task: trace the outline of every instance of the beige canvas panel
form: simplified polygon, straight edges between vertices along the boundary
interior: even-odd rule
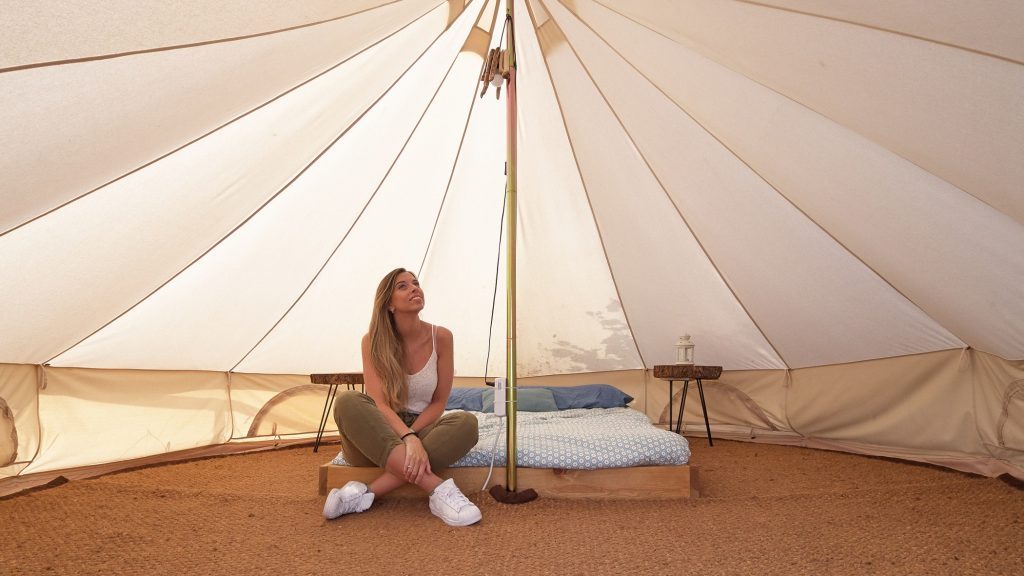
[[[822,448],[920,461],[986,475],[1008,473],[1024,478],[1023,446],[1018,444],[1020,424],[1011,419],[1002,430],[1008,445],[1001,448],[996,440],[1003,402],[1013,383],[1024,379],[1024,365],[984,354],[955,350],[897,358],[795,370],[725,371],[719,380],[704,381],[704,393],[714,437]],[[582,374],[563,374],[519,378],[519,385],[565,386],[599,383],[612,384],[635,399],[631,407],[646,413],[652,422],[667,425],[668,382],[654,378],[650,371],[628,370]],[[697,387],[691,382],[684,420],[685,434],[700,437],[706,436]],[[252,376],[258,382],[286,379],[294,386],[306,381],[304,377]],[[457,378],[454,386],[481,387],[479,378]],[[1018,391],[1009,405],[1011,411],[1024,408]],[[673,401],[674,418],[683,384],[677,381]]]
[[[793,432],[787,413],[788,390],[790,385],[789,375],[786,371],[774,370],[761,370],[757,371],[725,371],[718,380],[710,381],[704,385],[710,421],[716,412],[724,412],[741,427],[747,427],[759,434]],[[699,409],[699,395],[691,381],[686,413]],[[736,409],[727,409],[716,400],[715,396],[724,396],[730,405],[734,405]],[[698,418],[692,418],[690,422],[697,422]]]
[[[276,375],[232,373],[230,377],[230,392],[234,431],[233,439],[248,438],[250,429],[267,430],[267,436],[300,432],[310,433],[317,430],[328,391],[328,386],[311,384],[308,375]],[[297,414],[290,414],[281,406],[290,396],[310,396],[314,409],[310,409],[309,402],[302,402]],[[333,417],[329,415],[327,430],[336,432]],[[296,429],[295,422],[302,422],[300,429]]]
[[[397,267],[413,268],[422,259],[442,203],[475,93],[464,89],[466,84],[472,85],[479,76],[480,59],[475,53],[459,51],[466,35],[473,25],[484,2],[475,2],[426,54],[431,60],[421,62],[431,77],[442,81],[436,91],[427,91],[422,114],[373,199],[336,252],[303,296],[274,329],[236,368],[240,371],[266,373],[325,372],[345,371],[359,361],[360,339],[368,325],[376,283],[390,270]],[[429,308],[424,317],[428,321],[440,321]],[[408,83],[404,88],[423,92],[423,87]]]
[[[788,417],[795,430],[804,436],[951,453],[982,454],[986,452],[980,441],[974,422],[975,414],[973,377],[967,355],[959,350],[793,371],[788,403]]]
[[[797,436],[786,416],[786,394],[788,386],[788,373],[784,370],[731,370],[722,372],[722,376],[716,380],[701,380],[713,436],[724,433],[729,438],[743,440],[765,437],[773,438],[791,436]],[[690,380],[683,420],[683,429],[686,436],[707,437],[707,430],[700,405],[700,392],[695,381]],[[683,393],[683,382],[676,379],[672,404],[672,425],[675,426]],[[668,390],[669,381],[656,378],[649,372],[648,383]],[[667,421],[669,416],[669,406],[667,402],[660,405],[659,421]]]
[[[1024,366],[1019,362],[1011,362],[983,353],[956,350],[832,366],[785,371],[726,371],[719,380],[703,383],[713,436],[717,438],[794,445],[919,461],[990,476],[1007,473],[1024,479],[1024,435],[1018,419],[1024,415]],[[702,437],[706,434],[697,391],[692,381],[682,427],[687,436]],[[651,405],[660,411],[655,421],[667,420],[666,383],[650,377],[647,387]],[[682,385],[677,383],[672,409],[677,409]]]
[[[651,3],[604,0],[606,4],[662,34],[856,132],[1011,216],[1019,223],[1024,222],[1024,198],[1018,193],[1024,177],[1024,162],[1020,162],[1024,140],[1024,65],[974,52],[862,26],[747,3],[710,0]],[[591,2],[580,0],[581,10]]]
[[[0,478],[18,474],[35,456],[39,443],[38,403],[37,398],[39,375],[37,366],[28,365],[0,364],[0,398],[6,407],[8,414],[0,415],[0,430],[4,435],[0,440]]]
[[[495,22],[503,20],[505,14],[504,9],[504,0],[488,0],[480,13],[475,26],[475,30],[470,32],[470,37],[479,31],[487,33],[488,40],[490,38]],[[487,52],[483,52],[479,54],[483,57]]]
[[[714,438],[803,446],[920,461],[990,476],[1008,473],[1024,479],[1024,465],[1019,450],[987,450],[978,440],[978,435],[994,437],[1008,378],[1024,376],[1021,365],[988,355],[971,352],[961,358],[961,351],[948,351],[929,354],[791,371],[725,371],[719,380],[704,382],[704,393]],[[573,385],[593,383],[611,383],[636,399],[631,407],[646,412],[651,421],[666,426],[668,414],[668,383],[642,371],[622,371],[593,374],[557,375],[520,379],[522,385]],[[686,436],[706,437],[697,388],[691,381],[683,424]],[[1000,389],[988,402],[979,396],[975,406],[972,390]],[[864,427],[860,432],[877,434],[875,438],[853,437],[848,429]],[[673,401],[674,419],[683,384],[677,381]],[[901,399],[905,395],[909,402],[932,402],[932,406],[906,406]],[[900,427],[924,427],[924,433],[916,434]],[[457,386],[478,386],[477,381],[458,381]],[[898,406],[892,414],[883,414],[890,403]],[[1009,422],[1009,434],[1017,430],[1015,422]],[[1011,410],[1024,408],[1024,404],[1011,404]],[[950,381],[954,392],[946,398]],[[944,445],[951,437],[957,442]],[[896,427],[899,431],[879,430]],[[864,400],[850,402],[851,397]]]
[[[950,0],[922,2],[918,0],[752,0],[753,3],[784,8],[904,34],[994,55],[1024,63],[1024,29],[1018,25],[1024,20],[1024,4],[1016,0]]]
[[[160,369],[186,368],[230,370],[269,332],[315,278],[344,238],[388,172],[432,92],[423,88],[441,83],[430,58],[421,59],[408,74],[303,173],[248,222],[198,261],[138,306],[56,360],[56,364],[82,366],[101,365],[144,366]],[[281,371],[281,366],[267,365],[266,372]]]
[[[611,12],[597,10],[588,22],[649,79],[653,81],[681,107],[770,184],[837,241],[960,340],[976,348],[1010,358],[1024,357],[1024,326],[1010,319],[1024,316],[1019,299],[1005,298],[1004,279],[1024,275],[1024,249],[1007,249],[1024,245],[1024,230],[1017,222],[872,142],[786,98],[662,36],[650,35],[643,43],[634,40],[645,28],[626,22]],[[907,352],[894,350],[892,356]]]
[[[975,414],[977,430],[981,440],[993,456],[1011,463],[1018,468],[1024,468],[1024,361],[1009,362],[997,357],[981,353],[972,353],[969,358],[971,369],[975,376]]]
[[[231,435],[231,418],[226,373],[185,371],[167,372],[132,370],[99,370],[76,368],[44,368],[45,386],[39,393],[40,423],[41,433],[39,453],[23,474],[29,474],[133,459],[227,442]]]
[[[14,413],[3,396],[0,396],[0,470],[17,462],[19,458],[18,447],[19,449],[19,442]]]
[[[4,6],[4,17],[0,22],[1,68],[99,56],[220,40],[252,35],[341,18],[389,4],[391,0],[352,0],[341,3],[330,0],[288,0],[230,0],[212,3],[201,0],[185,0],[171,4],[157,0],[107,0],[100,5],[72,0],[45,0],[36,2],[7,2]]]
[[[919,461],[990,476],[1007,473],[1024,479],[1024,438],[1018,418],[1024,415],[1024,368],[1020,363],[973,351],[952,350],[927,354],[789,371],[788,382],[785,371],[724,372],[720,381],[705,382],[705,395],[713,435],[717,438],[794,445]],[[684,434],[701,438],[706,434],[697,394],[692,383],[684,417]],[[756,416],[767,415],[775,429],[758,424]],[[663,420],[668,408],[659,402]],[[678,407],[679,389],[677,385],[674,407]]]
[[[821,365],[959,347],[963,344],[891,287],[795,207],[695,121],[597,35],[555,2],[548,8],[593,80],[701,243],[749,313],[767,335],[790,367]],[[849,307],[850,301],[873,302],[871,307]]]
[[[719,428],[743,430],[743,434],[752,435],[789,429],[785,423],[782,402],[778,390],[785,377],[785,371],[775,370],[724,372],[718,380],[703,380],[702,384],[709,423],[716,432]],[[679,409],[685,386],[683,381],[677,380],[672,383],[672,397],[668,396],[670,381],[653,377],[653,371],[647,371],[644,388],[648,397],[647,414],[655,423],[674,429],[679,419]],[[683,420],[683,430],[689,430],[688,422],[697,436],[706,435],[699,390],[695,381],[691,380],[687,392]],[[751,396],[751,391],[767,384],[772,394],[762,394],[756,399]],[[779,404],[772,412],[761,406],[762,401],[768,406]]]
[[[551,19],[537,34],[543,56],[534,61],[547,66],[587,195],[636,341],[648,366],[665,362],[671,352],[670,346],[682,333],[701,334],[707,362],[733,369],[782,367],[783,363],[730,290],[726,282],[707,255],[601,97]],[[526,53],[531,50],[530,33],[522,34]]]
[[[4,490],[5,480],[12,479],[16,479],[23,469],[28,466],[29,462],[20,462],[4,466],[0,466],[0,496],[4,496]],[[17,489],[19,490],[12,490],[12,492],[21,490],[22,488]]]
[[[978,440],[972,413],[998,415],[1001,405],[987,405],[979,394],[978,408],[974,410],[971,386],[957,379],[975,375],[983,387],[986,372],[1020,377],[1022,367],[984,354],[961,360],[960,350],[940,353],[794,371],[788,387],[785,371],[740,371],[724,373],[719,381],[705,381],[705,395],[715,437],[800,445],[917,460],[989,475],[1008,472],[1024,478],[1021,460],[990,454]],[[85,400],[65,398],[60,406],[76,406],[71,414],[102,414],[98,421],[108,424],[111,430],[91,430],[74,443],[71,437],[82,430],[64,418],[52,422],[66,434],[61,442],[52,442],[53,427],[44,423],[44,458],[53,462],[25,472],[80,467],[83,450],[93,451],[96,462],[123,460],[123,444],[138,441],[133,435],[118,437],[126,420],[147,423],[145,429],[173,413],[189,419],[189,424],[173,424],[163,427],[202,436],[203,427],[178,407],[168,406],[168,402],[185,401],[179,388],[196,386],[197,378],[213,385],[214,406],[224,406],[222,386],[227,375],[214,373],[121,371],[47,368],[48,393],[91,391],[90,396],[104,402],[103,406]],[[259,429],[287,438],[307,438],[314,431],[322,411],[326,388],[312,389],[306,375],[261,375],[231,374],[231,393],[235,430],[249,430],[261,413]],[[665,424],[667,408],[667,382],[651,378],[650,373],[638,370],[522,378],[521,385],[571,385],[593,383],[609,383],[637,398],[632,407]],[[687,435],[705,435],[696,389],[691,389],[684,421]],[[196,446],[226,442],[228,432],[226,416],[209,422],[223,433]],[[175,447],[170,452],[155,451],[153,457],[179,458],[183,448]],[[139,389],[153,392],[151,406],[139,402]],[[119,407],[116,397],[127,393],[135,406]],[[456,386],[481,386],[477,379],[459,378]],[[61,408],[44,398],[53,420]],[[978,420],[983,435],[993,433],[992,426]],[[932,402],[932,406],[905,406],[904,397],[910,402]],[[789,427],[784,409],[788,406],[793,427]],[[675,404],[682,387],[677,384]],[[94,389],[100,383],[103,394]]]
[[[533,31],[520,24],[517,57],[520,69],[534,72],[518,75],[518,149],[519,227],[517,265],[519,302],[517,312],[525,321],[520,322],[518,334],[523,342],[518,355],[521,376],[549,374],[555,372],[604,371],[640,368],[643,364],[615,278],[580,175],[559,106]],[[528,22],[524,3],[517,6],[519,22]]]
[[[0,234],[7,230],[160,158],[288,92],[414,22],[429,21],[435,35],[445,28],[448,8],[433,0],[412,0],[323,25],[237,41],[0,74],[0,123],[8,137],[0,143],[0,172],[4,173],[6,186],[0,188]],[[99,37],[114,38],[137,29],[129,26]],[[35,34],[39,29],[25,28]]]
[[[0,340],[7,361],[45,363],[140,301],[204,253],[282,189],[379,97],[433,39],[437,26],[426,19],[323,76],[207,138],[39,220],[0,237],[0,266],[12,269],[17,265],[23,274],[0,277],[0,294],[6,326]],[[81,358],[79,365],[106,367],[137,367],[97,358]],[[72,285],[79,299],[91,302],[87,307],[65,296]],[[47,262],[45,268],[18,265],[29,260]],[[63,326],[59,338],[43,326]]]
[[[425,251],[412,261],[393,263],[411,269],[417,274],[426,299],[425,313],[434,321],[448,328],[454,334],[454,358],[456,374],[471,376],[484,374],[490,342],[490,362],[501,360],[501,365],[491,373],[504,372],[505,326],[505,282],[496,278],[499,256],[503,230],[502,218],[505,189],[505,144],[503,138],[496,137],[495,126],[504,121],[506,102],[494,99],[493,88],[485,98],[475,98],[458,159],[445,189],[445,197]],[[496,300],[493,326],[489,323],[492,300]],[[497,45],[498,38],[488,38],[490,44]],[[483,59],[473,58],[473,62],[479,67]],[[367,326],[361,325],[359,335],[365,333]]]
[[[324,404],[323,386],[308,384],[293,388],[276,396],[264,406],[244,433],[246,438],[283,438],[311,434],[317,432]],[[333,410],[329,409],[324,434],[336,433],[337,427],[333,417]]]

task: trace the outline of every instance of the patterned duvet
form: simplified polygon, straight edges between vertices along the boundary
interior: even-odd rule
[[[588,469],[659,465],[687,465],[690,454],[688,443],[683,436],[652,426],[644,413],[628,408],[562,410],[557,412],[517,412],[517,466],[536,468]],[[490,413],[472,412],[479,420],[479,440],[476,446],[452,467],[489,466],[496,433],[498,435],[495,466],[505,466],[505,420]],[[343,456],[339,454],[331,463],[346,466]]]

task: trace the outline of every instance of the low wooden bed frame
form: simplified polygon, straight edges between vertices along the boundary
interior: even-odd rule
[[[543,496],[557,498],[595,499],[671,499],[694,498],[699,496],[698,468],[686,465],[667,465],[589,470],[576,470],[517,467],[518,489],[532,488]],[[321,465],[319,472],[319,492],[323,497],[332,488],[341,487],[352,480],[369,483],[381,473],[377,467],[357,467],[328,464]],[[351,389],[363,383],[362,373],[312,374],[311,383],[330,385],[318,433],[316,447],[320,444],[335,390],[344,383]],[[451,477],[464,493],[471,494],[478,491],[487,477],[488,467],[453,467],[443,472],[442,477]],[[397,496],[424,496],[423,492],[414,486],[405,486],[392,493]],[[493,470],[490,485],[504,484],[506,475],[505,467],[497,467]]]
[[[543,497],[574,499],[672,499],[695,498],[699,496],[698,469],[688,465],[668,465],[588,470],[573,470],[517,467],[517,489],[533,488]],[[324,496],[332,488],[340,487],[352,480],[369,483],[381,473],[377,467],[363,467],[341,466],[327,463],[321,466],[319,473],[319,493]],[[441,472],[441,477],[451,477],[465,494],[478,493],[487,476],[488,467],[454,467]],[[489,485],[504,485],[506,478],[505,467],[495,467]],[[408,485],[392,493],[397,496],[425,496],[423,492],[414,486]]]

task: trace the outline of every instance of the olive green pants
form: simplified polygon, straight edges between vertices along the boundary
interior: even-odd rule
[[[340,435],[343,455],[351,466],[378,466],[383,468],[391,451],[404,443],[386,421],[372,398],[362,393],[354,391],[339,391],[335,401],[334,414]],[[419,436],[429,459],[431,469],[435,472],[450,465],[465,455],[476,445],[478,438],[478,422],[475,416],[466,412],[452,412],[441,416],[437,422],[419,431]],[[417,414],[398,412],[400,416],[408,426],[416,420]]]

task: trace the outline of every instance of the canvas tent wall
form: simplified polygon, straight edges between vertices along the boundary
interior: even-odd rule
[[[672,344],[683,331],[695,335],[699,363],[724,365],[727,374],[708,392],[715,433],[899,456],[985,473],[1024,476],[1024,193],[1024,7],[1013,1],[919,2],[516,0],[519,71],[519,374],[614,382],[636,395],[652,419],[663,417],[669,398],[646,369],[672,360]],[[503,309],[501,233],[504,178],[504,100],[476,97],[481,56],[499,41],[505,7],[501,1],[366,0],[357,2],[4,3],[0,27],[0,175],[0,421],[0,477],[14,478],[306,433],[315,427],[323,392],[306,388],[308,373],[359,370],[358,340],[366,327],[374,283],[399,264],[418,271],[429,296],[426,316],[456,333],[457,373],[464,378],[502,372],[503,321],[489,319],[494,295]]]

